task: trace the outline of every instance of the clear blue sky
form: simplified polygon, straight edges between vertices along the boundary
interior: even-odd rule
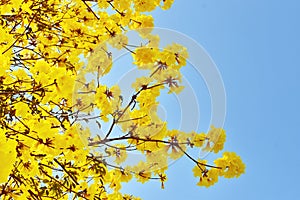
[[[161,190],[159,183],[153,182],[146,184],[133,184],[125,186],[123,191],[135,194],[146,200],[159,199],[202,199],[217,200],[221,199],[244,200],[262,199],[266,200],[297,199],[300,195],[299,181],[300,175],[300,156],[298,152],[300,145],[300,132],[298,128],[300,121],[299,112],[300,92],[299,88],[300,64],[299,58],[300,48],[300,11],[300,2],[295,0],[280,1],[276,0],[263,1],[253,0],[176,0],[171,10],[163,11],[158,10],[153,13],[156,26],[173,29],[190,36],[205,48],[217,65],[222,75],[227,95],[227,114],[224,127],[228,134],[225,149],[237,152],[243,159],[247,166],[246,173],[238,179],[221,180],[214,186],[208,189],[196,186],[197,179],[193,177],[191,169],[194,165],[186,159],[181,159],[171,167],[165,190]]]

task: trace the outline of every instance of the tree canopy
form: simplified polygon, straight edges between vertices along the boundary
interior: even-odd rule
[[[218,153],[223,149],[226,137],[225,131],[220,127],[211,126],[209,133],[198,133],[194,131],[187,133],[180,130],[169,130],[166,122],[161,119],[157,113],[158,99],[164,89],[172,93],[180,93],[184,88],[181,84],[182,75],[180,69],[185,66],[188,58],[188,50],[182,45],[175,43],[160,48],[159,37],[151,32],[154,22],[150,12],[159,7],[165,10],[171,7],[173,0],[20,0],[0,0],[0,161],[0,196],[5,199],[140,199],[131,194],[121,194],[122,183],[135,179],[139,182],[144,183],[153,179],[160,181],[163,189],[169,161],[185,156],[196,165],[192,170],[199,181],[198,185],[207,187],[216,183],[219,177],[231,178],[238,177],[245,172],[245,166],[239,156],[233,152],[225,152],[212,163],[191,156],[188,152],[189,148],[201,148],[208,152]],[[137,78],[131,86],[135,91],[129,99],[124,99],[120,88],[117,84],[110,86],[104,84],[101,79],[109,74],[113,65],[113,55],[110,48],[124,49],[132,55],[133,62],[138,69],[147,71],[147,75]],[[129,44],[126,33],[131,30],[136,31],[144,42],[140,44]],[[128,153],[134,152],[144,157],[140,161],[131,165],[126,162]],[[93,120],[97,125],[96,129],[82,125]],[[104,131],[103,124],[108,124],[108,129]],[[101,129],[105,134],[97,134]]]

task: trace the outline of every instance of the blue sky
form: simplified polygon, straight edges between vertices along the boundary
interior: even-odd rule
[[[238,179],[220,179],[216,185],[210,188],[201,188],[196,185],[197,180],[193,177],[192,170],[193,164],[186,159],[181,159],[170,167],[168,180],[165,191],[160,189],[160,184],[156,182],[151,182],[147,184],[134,184],[126,185],[122,191],[135,194],[146,200],[159,199],[204,199],[215,200],[224,199],[239,200],[266,199],[264,200],[295,199],[300,195],[299,181],[300,175],[300,156],[297,150],[300,146],[300,132],[297,127],[300,123],[299,110],[300,94],[299,87],[300,63],[298,54],[300,50],[300,23],[300,2],[295,0],[280,1],[236,0],[192,0],[188,1],[180,0],[175,0],[173,7],[167,11],[156,10],[153,14],[156,26],[176,30],[185,34],[192,38],[205,48],[218,67],[223,79],[227,97],[227,114],[224,126],[227,132],[226,150],[237,152],[243,159],[247,166],[246,173]]]

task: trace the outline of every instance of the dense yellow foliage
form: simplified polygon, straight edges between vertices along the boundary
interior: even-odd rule
[[[214,161],[214,166],[206,164],[208,162],[192,158],[187,152],[188,148],[202,148],[217,153],[223,149],[226,136],[224,129],[212,127],[208,133],[187,133],[177,130],[168,130],[167,124],[160,119],[157,113],[157,98],[164,89],[177,93],[182,90],[180,69],[186,64],[188,53],[186,48],[178,44],[171,44],[160,50],[158,36],[150,34],[154,19],[147,13],[159,7],[169,9],[173,0],[28,0],[0,0],[0,169],[0,196],[4,199],[71,199],[140,199],[129,195],[119,193],[123,182],[127,182],[134,178],[138,181],[144,183],[152,179],[160,180],[162,185],[167,179],[165,173],[168,167],[168,161],[185,156],[195,163],[194,176],[200,177],[198,185],[209,186],[217,182],[219,175],[228,178],[237,177],[245,171],[245,166],[235,153],[224,152],[223,157]],[[117,49],[125,49],[131,52],[136,68],[149,70],[149,75],[137,79],[131,86],[136,90],[127,104],[123,103],[122,92],[117,84],[109,87],[101,83],[101,78],[110,72],[113,65],[112,56],[108,49],[108,44]],[[109,123],[110,127],[103,137],[92,137],[91,130],[81,126],[80,121],[89,121],[96,118],[100,129],[102,123]],[[134,47],[128,45],[128,39],[125,34],[129,30],[136,30],[148,44]],[[128,152],[134,150],[147,158],[132,166],[121,165],[127,160]],[[84,75],[90,73],[96,75],[96,79],[89,79]],[[115,136],[116,126],[122,130],[122,135]],[[96,110],[100,111],[97,117],[88,115]],[[107,157],[114,158],[114,164],[106,162]],[[81,61],[80,55],[88,60],[88,65]],[[96,150],[100,147],[106,147],[103,151]]]

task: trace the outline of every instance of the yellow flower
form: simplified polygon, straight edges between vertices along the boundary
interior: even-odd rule
[[[129,24],[129,28],[133,30],[136,30],[142,35],[140,36],[145,37],[150,34],[154,25],[154,21],[152,16],[150,14],[149,16],[145,15],[136,14],[135,16],[132,16],[131,24]]]
[[[142,111],[147,112],[144,114],[149,114],[149,109],[153,108],[154,105],[157,105],[156,98],[157,97],[160,95],[160,87],[155,87],[150,89],[144,90],[143,89],[136,99],[139,104],[140,107]]]
[[[242,161],[240,157],[241,156],[236,155],[236,153],[232,152],[224,152],[223,155],[223,157],[215,160],[214,162],[216,165],[217,166],[222,168],[222,170],[220,170],[220,176],[224,176],[225,178],[229,178],[238,177],[242,174],[245,173],[245,165]]]
[[[122,49],[124,46],[128,44],[128,37],[122,34],[120,34],[110,39],[109,42],[112,46],[113,47],[118,49]]]
[[[10,60],[13,55],[11,49],[7,51],[6,51],[13,41],[14,41],[13,35],[9,34],[8,30],[0,26],[0,58],[1,62],[0,73],[0,77],[4,77],[8,75],[6,71],[10,69],[11,62]],[[0,12],[2,13],[3,6],[1,4],[1,10]],[[7,52],[4,55],[3,52],[5,51]]]
[[[132,84],[132,88],[136,89],[134,90],[136,91],[140,90],[142,88],[149,86],[149,85],[153,80],[153,78],[149,77],[139,77],[141,78],[137,78],[135,82]]]
[[[153,10],[159,5],[160,1],[160,0],[133,0],[134,3],[134,7],[137,12],[149,12]]]
[[[165,10],[169,9],[172,5],[174,1],[175,0],[163,0],[163,5],[160,7],[164,10]]]
[[[147,47],[158,48],[159,46],[160,39],[159,35],[155,35],[149,34],[150,35],[146,35],[145,38],[148,39],[149,43],[148,42]]]
[[[112,170],[114,178],[115,178],[121,181],[122,182],[128,182],[132,179],[132,175],[128,169],[124,169],[118,170],[120,169],[115,169],[113,170]]]
[[[112,64],[112,57],[110,53],[109,53],[105,44],[102,44],[98,46],[88,58],[88,62],[87,66],[82,73],[99,73],[100,77],[105,75],[106,74],[111,70]]]
[[[218,182],[219,170],[214,168],[211,169],[206,172],[206,173],[201,176],[200,175],[199,182],[197,184],[198,186],[202,186],[209,187],[213,185],[217,182]]]
[[[135,54],[133,55],[134,61],[134,65],[135,63],[138,67],[141,66],[148,64],[154,64],[156,60],[156,56],[158,52],[157,48],[140,47],[135,50]]]
[[[146,162],[151,165],[152,165],[151,169],[153,170],[154,174],[157,174],[162,173],[166,171],[168,167],[168,157],[166,153],[165,153],[163,149],[159,149],[159,150],[149,151],[146,155]],[[154,142],[150,142],[153,143],[155,145],[162,147],[164,146],[160,144],[155,144]],[[157,147],[156,148],[158,149]]]
[[[129,0],[123,1],[125,0],[114,0],[113,3],[113,4],[115,7],[117,9],[121,12],[125,10],[131,9],[130,8],[132,1],[133,0]]]
[[[206,137],[205,133],[201,133],[199,134],[195,133],[192,135],[194,135],[191,142],[194,146],[198,147],[202,147],[203,144],[206,138]]]
[[[108,4],[107,0],[98,0],[97,2],[99,3],[97,4],[100,9],[101,7],[101,9],[109,7],[109,2]]]
[[[209,138],[209,142],[213,142],[214,144],[212,148],[213,149],[207,149],[210,151],[214,151],[214,153],[218,153],[220,151],[224,148],[224,144],[226,140],[226,134],[224,129],[220,128],[216,128],[213,126],[211,126],[211,128],[207,135],[207,138]]]
[[[172,56],[168,58],[170,63],[170,67],[171,66],[176,69],[180,69],[179,68],[186,65],[186,61],[189,56],[188,53],[187,48],[186,48],[181,45],[174,43],[171,45],[167,46],[164,50],[164,52],[168,52],[173,54]]]
[[[110,88],[105,87],[107,86],[99,86],[96,90],[95,99],[97,107],[100,109],[101,113],[101,117],[104,121],[108,121],[108,120],[107,116],[117,110],[121,102],[120,98],[120,94],[121,92],[119,87],[117,86],[113,86]]]
[[[5,133],[6,132],[2,129],[0,129],[0,161],[1,159],[0,166],[0,183],[6,182],[13,168],[14,162],[15,164],[17,154],[16,150],[17,142],[11,139],[6,138]]]
[[[219,171],[220,169],[215,168],[207,169],[207,167],[205,166],[207,162],[207,160],[198,160],[199,164],[197,165],[193,168],[193,172],[195,177],[199,177],[199,182],[196,184],[199,186],[203,186],[208,187],[213,185],[218,181]]]

